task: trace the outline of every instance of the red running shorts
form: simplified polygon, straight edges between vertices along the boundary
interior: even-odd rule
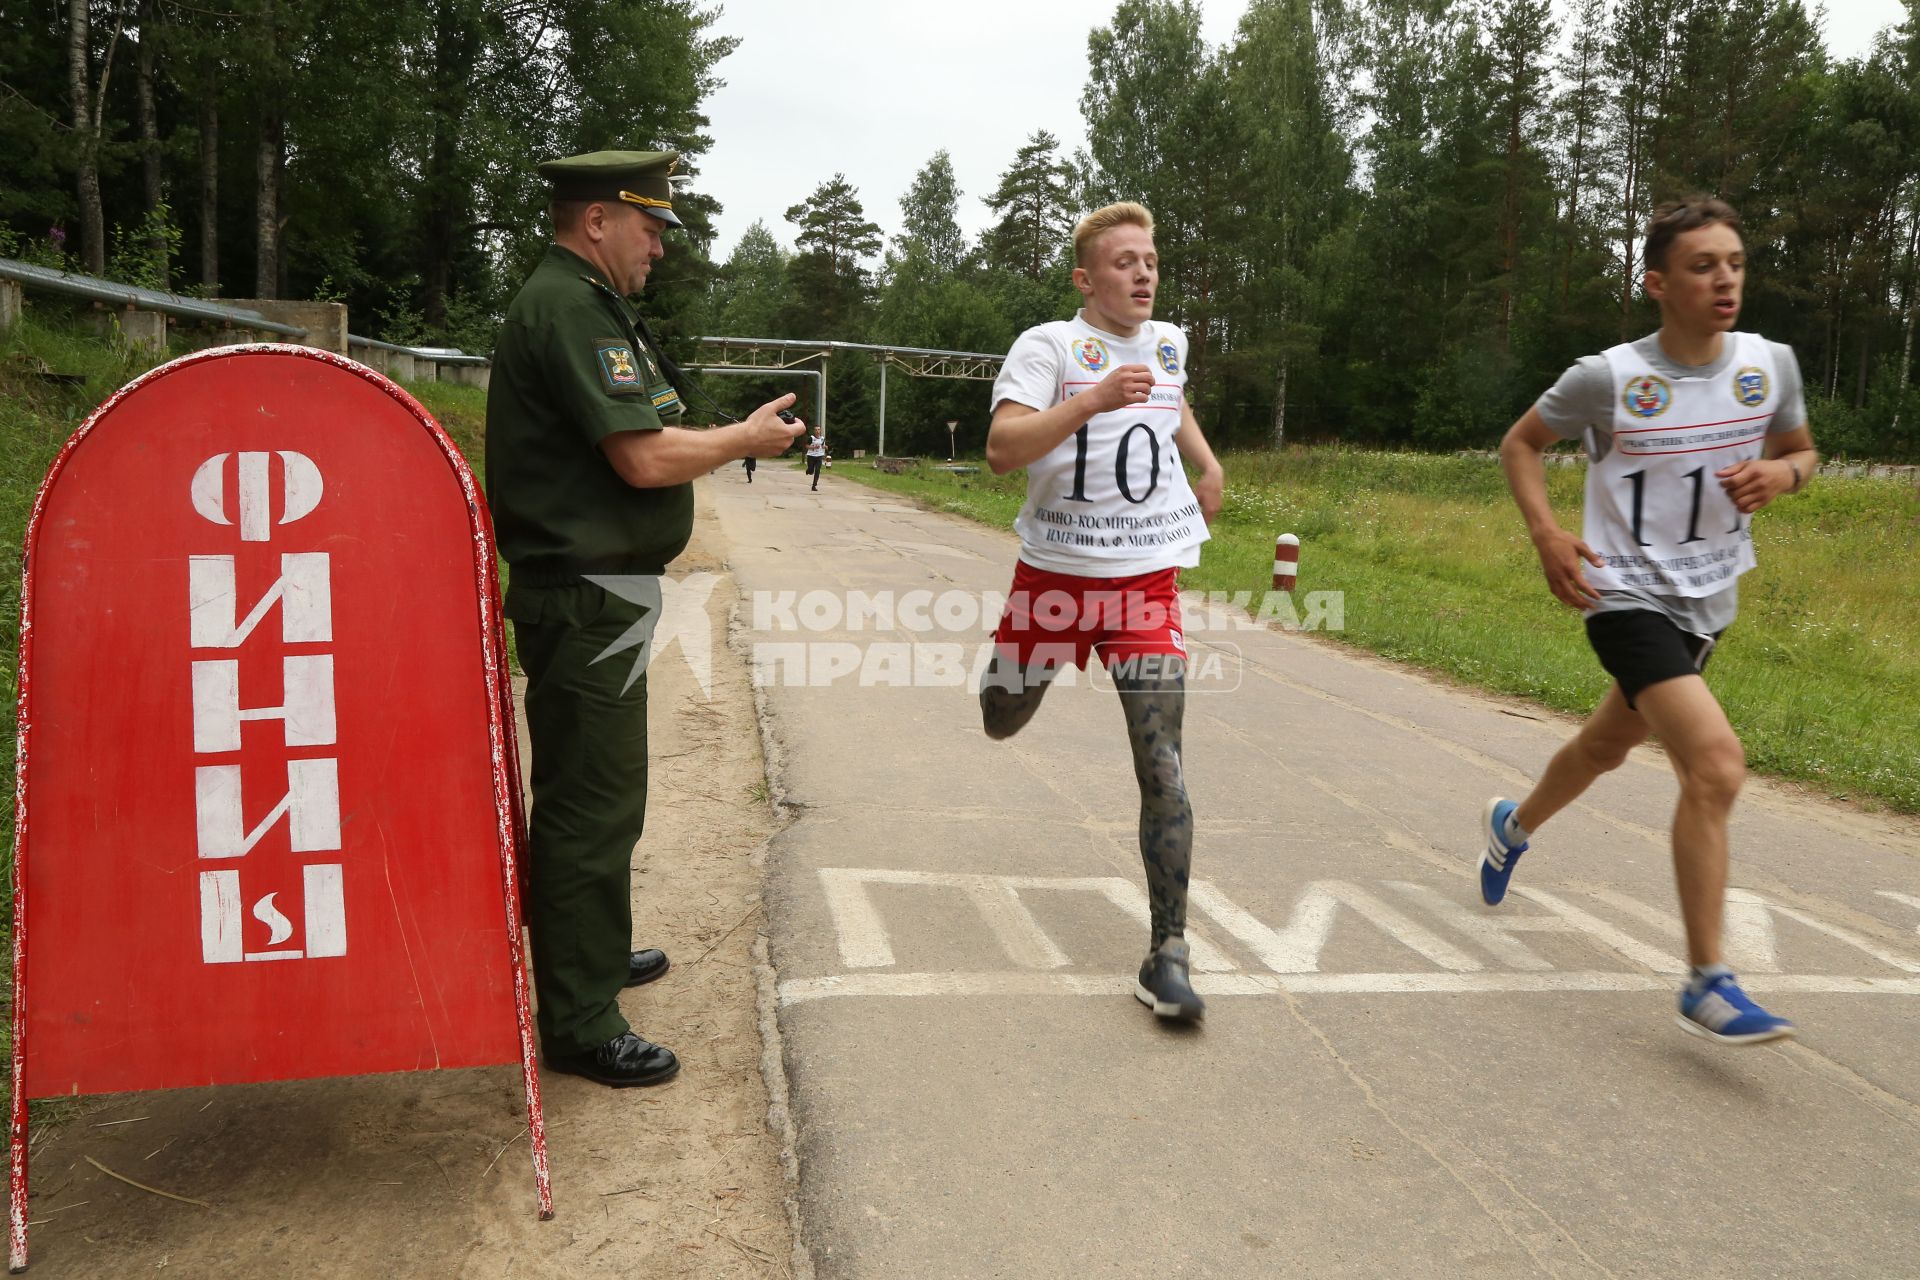
[[[997,654],[1027,667],[1084,667],[1095,650],[1107,666],[1148,653],[1186,655],[1178,595],[1178,569],[1171,567],[1139,575],[1112,578],[1071,575],[1034,568],[1023,560],[1017,563],[1007,605],[994,636]]]

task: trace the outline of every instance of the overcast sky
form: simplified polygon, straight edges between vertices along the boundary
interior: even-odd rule
[[[725,85],[708,102],[715,142],[695,181],[724,204],[714,256],[722,261],[756,218],[789,246],[795,229],[783,213],[839,171],[857,188],[868,215],[891,237],[900,227],[899,198],[937,149],[949,150],[962,193],[960,222],[971,238],[991,220],[982,200],[1032,132],[1050,129],[1068,154],[1085,141],[1078,105],[1086,73],[1086,33],[1110,6],[1054,0],[973,0],[953,5],[900,4],[897,0],[832,0],[808,5],[786,0],[726,0],[715,31],[740,38],[739,48],[718,66]],[[1904,18],[1901,0],[1833,0],[1826,24],[1829,47],[1842,58],[1866,51],[1877,31]],[[1205,37],[1215,45],[1229,41],[1247,0],[1202,0]]]

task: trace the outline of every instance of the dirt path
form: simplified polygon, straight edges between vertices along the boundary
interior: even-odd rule
[[[653,782],[646,837],[634,862],[636,938],[668,948],[675,968],[662,982],[628,993],[624,1003],[637,1029],[680,1053],[683,1074],[660,1089],[614,1091],[560,1074],[543,1077],[557,1219],[538,1223],[517,1071],[503,1068],[127,1095],[89,1104],[34,1143],[33,1276],[121,1276],[159,1271],[201,1276],[748,1277],[795,1274],[780,1143],[768,1129],[754,953],[762,928],[760,858],[776,824],[768,804],[747,670],[724,640],[736,591],[724,575],[706,602],[713,628],[711,701],[679,658],[656,663],[651,677]],[[706,515],[676,573],[727,573],[717,527]],[[101,1173],[88,1158],[125,1177],[211,1205],[207,1209],[145,1192]]]

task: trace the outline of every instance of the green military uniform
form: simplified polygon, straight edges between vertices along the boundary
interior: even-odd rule
[[[616,998],[627,980],[631,941],[630,861],[643,829],[647,788],[647,709],[645,673],[634,676],[635,649],[607,655],[646,610],[587,579],[591,576],[658,576],[685,547],[692,529],[692,485],[639,489],[624,482],[598,446],[614,432],[659,430],[684,411],[634,307],[584,258],[553,244],[509,307],[493,358],[486,427],[487,491],[501,553],[511,567],[506,605],[527,682],[526,709],[532,742],[529,925],[542,1047],[550,1055],[584,1053],[629,1030]],[[673,157],[651,153],[599,153],[541,166],[560,198],[623,199],[673,223],[666,175]],[[616,178],[607,192],[594,183],[602,173]]]

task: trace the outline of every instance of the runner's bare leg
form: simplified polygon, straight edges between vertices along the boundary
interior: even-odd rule
[[[1526,832],[1538,831],[1549,819],[1584,792],[1602,775],[1620,767],[1633,749],[1645,741],[1652,732],[1644,717],[1628,705],[1618,684],[1614,685],[1579,731],[1556,752],[1543,775],[1515,810],[1514,819]]]

